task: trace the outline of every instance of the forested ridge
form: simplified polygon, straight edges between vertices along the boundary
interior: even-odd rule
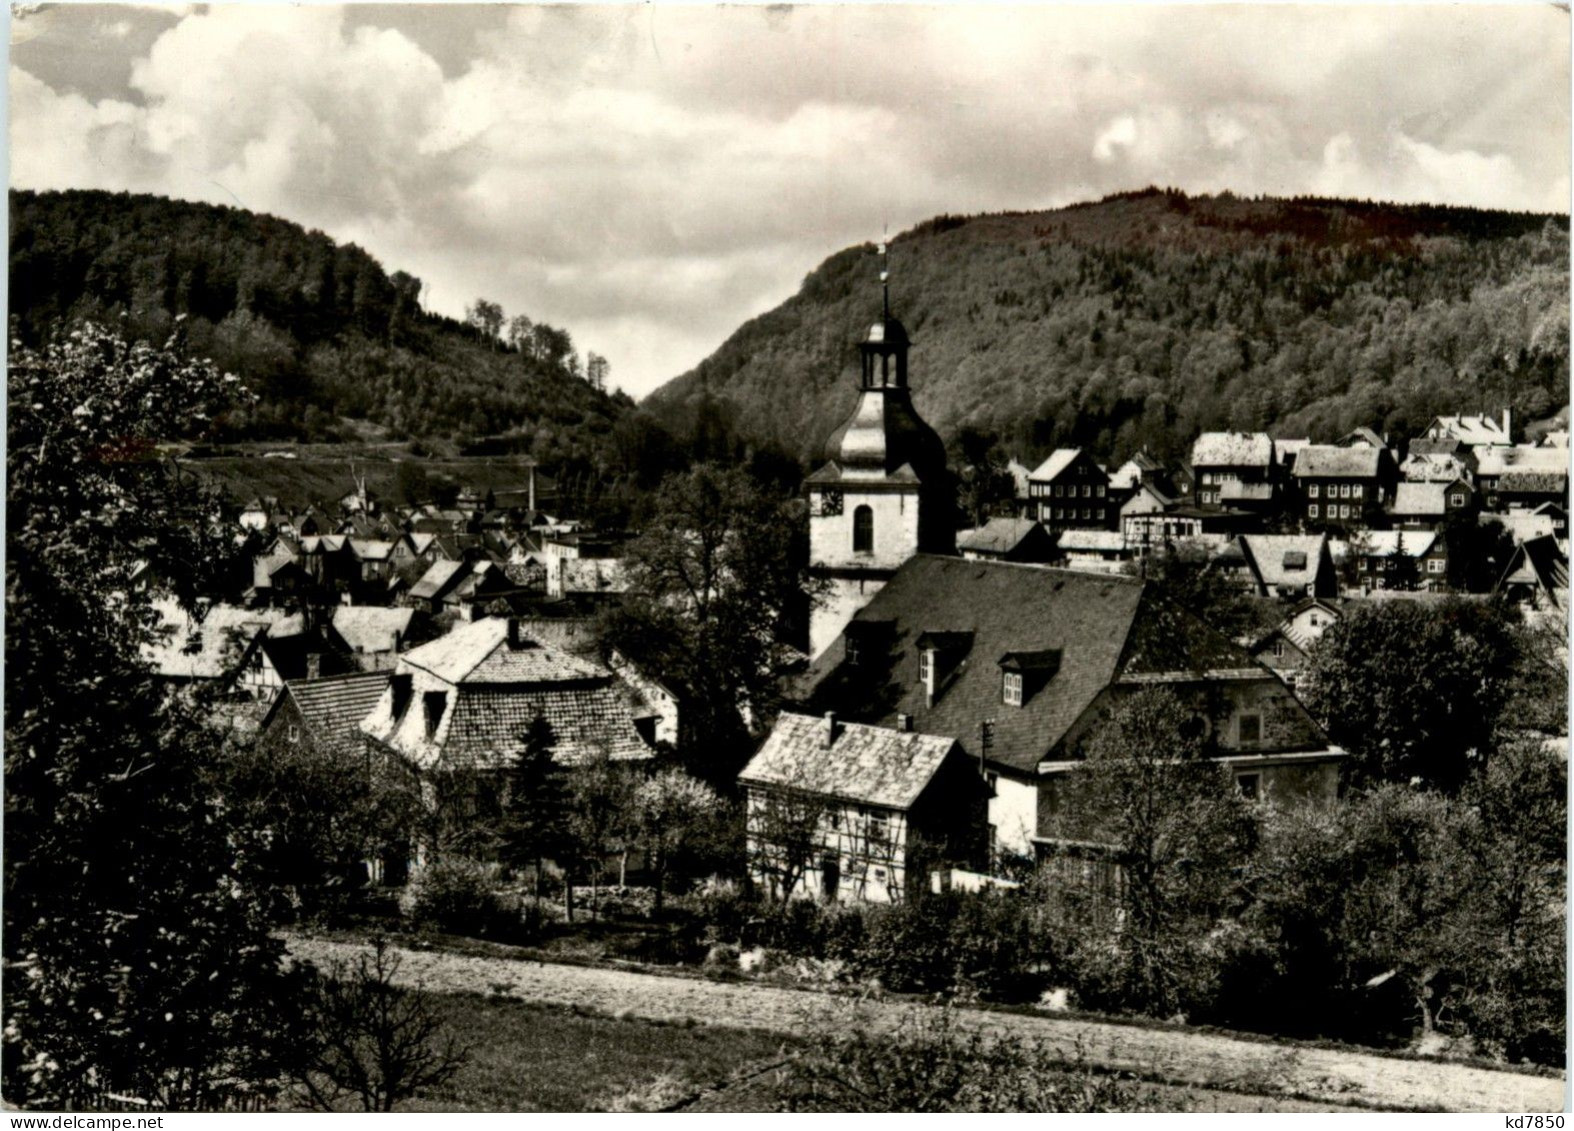
[[[1231,428],[1332,440],[1359,424],[1407,435],[1438,412],[1513,409],[1520,422],[1544,416],[1565,402],[1568,388],[1568,217],[1316,199],[1247,199],[1151,189],[1048,212],[935,218],[895,238],[890,249],[893,308],[912,334],[911,381],[919,410],[949,439],[967,424],[999,433],[1009,449],[1033,459],[1060,445],[1081,444],[1117,461],[1143,445],[1162,458],[1180,456],[1201,430]],[[679,435],[724,427],[752,441],[773,440],[813,462],[817,447],[850,409],[858,387],[855,344],[879,310],[878,266],[872,245],[831,255],[783,305],[745,324],[706,361],[652,394],[643,406]]]
[[[451,440],[458,446],[527,452],[546,463],[595,456],[614,423],[633,404],[624,394],[608,394],[586,381],[569,332],[522,318],[526,336],[505,343],[493,327],[477,326],[425,312],[420,308],[421,281],[402,271],[388,272],[367,252],[285,220],[238,209],[123,193],[11,191],[10,253],[12,334],[28,345],[38,344],[71,320],[94,319],[118,326],[130,337],[162,342],[180,319],[187,350],[241,376],[259,399],[229,417],[228,439],[332,440],[351,436]]]

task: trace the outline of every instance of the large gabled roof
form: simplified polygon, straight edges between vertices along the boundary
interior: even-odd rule
[[[294,702],[302,717],[320,739],[334,742],[359,740],[360,724],[371,712],[389,681],[389,671],[346,674],[315,679],[290,680],[285,683],[285,692]]]
[[[1193,445],[1190,463],[1193,468],[1235,466],[1268,468],[1273,460],[1274,442],[1266,433],[1226,432],[1202,432]]]
[[[1030,519],[1020,518],[994,517],[983,526],[960,534],[957,541],[958,550],[1001,555],[1010,553],[1038,528],[1038,523]]]
[[[509,626],[506,618],[491,617],[458,626],[441,638],[407,652],[401,658],[399,667],[416,666],[451,684],[525,684],[582,682],[608,678],[609,673],[599,666],[559,650],[540,645],[521,633],[518,648],[509,643]]]
[[[1030,474],[1029,481],[1051,481],[1057,477],[1081,455],[1082,448],[1064,448],[1056,450],[1034,470]]]
[[[1569,450],[1559,448],[1511,447],[1491,447],[1478,450],[1478,477],[1494,477],[1516,472],[1527,472],[1554,475],[1567,480],[1569,465]]]
[[[892,726],[898,714],[910,715],[921,732],[954,736],[976,753],[980,722],[994,719],[992,761],[1028,774],[1063,738],[1100,693],[1124,673],[1154,675],[1190,671],[1248,668],[1274,679],[1244,651],[1190,615],[1162,604],[1146,583],[1127,577],[920,554],[906,562],[851,623],[868,625],[857,666],[843,664],[844,650],[834,645],[809,665],[796,696],[813,711],[835,710],[846,719]],[[1030,687],[1022,707],[1002,703],[1002,661],[1011,655],[1058,650],[1060,667],[1042,686]],[[971,633],[970,647],[943,665],[938,696],[931,705],[918,675],[920,636]]]
[[[833,741],[826,743],[829,723],[825,719],[784,712],[759,750],[739,776],[740,783],[778,787],[899,810],[912,807],[957,744],[953,738],[852,723],[836,723]]]
[[[1374,478],[1378,475],[1385,448],[1362,446],[1344,447],[1328,445],[1308,445],[1300,450],[1295,459],[1293,475],[1298,478]]]
[[[1238,540],[1245,555],[1252,564],[1263,585],[1273,592],[1282,586],[1295,588],[1314,584],[1324,558],[1328,553],[1326,535],[1250,535],[1242,534]]]

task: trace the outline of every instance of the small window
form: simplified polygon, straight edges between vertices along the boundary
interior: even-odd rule
[[[991,796],[997,795],[998,791],[998,783],[999,777],[998,773],[992,772],[986,772],[985,777],[986,785]]]
[[[846,664],[856,666],[859,662],[859,647],[858,642],[853,636],[844,636],[844,656]]]
[[[1308,513],[1309,517],[1314,519],[1319,517],[1319,504],[1310,504],[1308,507]]]
[[[1004,677],[1003,701],[1008,705],[1021,706],[1023,699],[1023,677],[1021,672],[1005,672]]]
[[[919,664],[919,680],[927,684],[931,680],[933,669],[933,651],[926,649],[920,653]]]
[[[1105,485],[1099,484],[1095,486],[1095,496],[1101,498],[1105,496]]]
[[[1341,484],[1339,490],[1339,497],[1345,499],[1350,498],[1350,486],[1347,484]]]
[[[1063,485],[1056,483],[1053,488],[1053,493],[1055,497],[1063,497]]]
[[[877,882],[885,882],[887,878],[887,873],[885,868],[879,867],[874,868],[874,877]]]
[[[1465,506],[1465,496],[1461,493],[1456,493],[1450,496],[1450,505],[1457,508]]]
[[[853,519],[853,549],[855,553],[873,553],[873,511],[868,505],[861,505],[855,509]]]
[[[1439,574],[1444,573],[1444,562],[1439,559],[1430,559],[1427,564],[1428,573]]]
[[[298,726],[293,724],[288,727],[288,741],[293,744],[299,742],[300,736],[300,730]]]
[[[1257,714],[1242,714],[1238,720],[1238,736],[1241,743],[1255,743],[1261,741],[1261,716]]]
[[[1320,488],[1318,484],[1314,483],[1309,485],[1307,493],[1308,498],[1315,499],[1319,498],[1320,492]]]
[[[1282,658],[1284,655],[1284,644],[1282,640],[1276,640],[1272,646],[1272,655],[1276,658]]]
[[[1242,774],[1237,776],[1237,785],[1240,795],[1248,801],[1255,801],[1259,798],[1260,786],[1260,774]]]
[[[425,692],[422,697],[425,716],[426,735],[429,739],[434,737],[440,724],[446,705],[447,696],[445,692]]]

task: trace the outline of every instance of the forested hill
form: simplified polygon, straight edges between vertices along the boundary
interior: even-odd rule
[[[935,219],[895,239],[890,249],[893,307],[912,335],[911,380],[920,411],[948,438],[966,424],[998,432],[1008,448],[1031,458],[1059,445],[1084,444],[1115,460],[1144,445],[1162,457],[1183,453],[1202,429],[1267,429],[1279,435],[1332,439],[1361,424],[1405,434],[1439,411],[1515,408],[1518,421],[1544,416],[1568,398],[1568,217],[1310,199],[1256,201],[1149,190],[1050,212]],[[732,429],[749,439],[775,439],[810,460],[857,395],[856,342],[879,310],[878,266],[872,246],[839,251],[808,276],[797,296],[741,327],[710,359],[652,394],[645,406],[674,431]]]
[[[609,396],[583,378],[567,331],[519,322],[519,349],[500,340],[498,325],[484,330],[419,309],[420,281],[399,270],[390,275],[367,252],[281,219],[242,210],[146,196],[86,191],[11,192],[10,281],[12,333],[33,344],[70,318],[88,316],[126,327],[129,334],[162,342],[181,315],[189,350],[241,375],[261,400],[232,423],[233,438],[335,439],[345,435],[454,440],[463,448],[491,438],[491,448],[529,452],[547,464],[590,455],[631,403],[624,395]]]

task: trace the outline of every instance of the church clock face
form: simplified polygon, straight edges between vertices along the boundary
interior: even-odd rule
[[[819,511],[820,515],[824,517],[840,516],[843,512],[843,496],[841,490],[829,489],[819,493],[820,506]]]

